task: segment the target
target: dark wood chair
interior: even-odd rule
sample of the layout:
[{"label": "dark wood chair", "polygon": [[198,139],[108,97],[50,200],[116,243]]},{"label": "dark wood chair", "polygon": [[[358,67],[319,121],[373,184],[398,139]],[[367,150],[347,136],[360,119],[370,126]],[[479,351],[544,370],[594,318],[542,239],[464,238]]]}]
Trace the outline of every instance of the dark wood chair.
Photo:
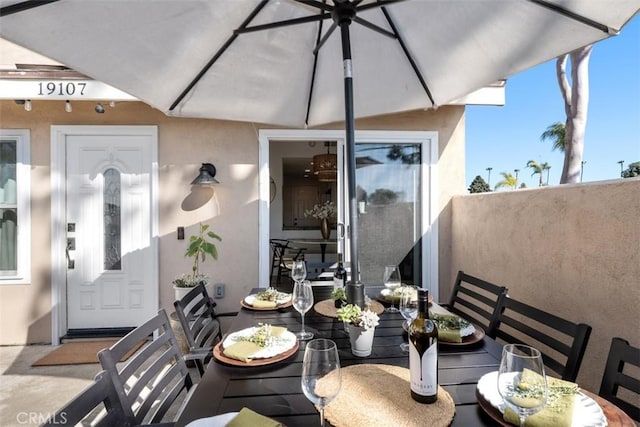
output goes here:
[{"label": "dark wood chair", "polygon": [[304,259],[305,248],[296,247],[290,246],[290,241],[281,239],[270,239],[270,244],[272,251],[271,278],[276,277],[276,287],[279,288],[283,285],[283,279],[289,277],[294,260],[300,259]]},{"label": "dark wood chair", "polygon": [[498,341],[502,340],[507,343],[528,345],[541,350],[545,366],[561,376],[563,380],[575,381],[585,352],[592,328],[588,325],[583,323],[577,324],[509,297],[502,299],[502,305],[499,309],[497,317],[489,328],[487,334]]},{"label": "dark wood chair", "polygon": [[[600,388],[599,395],[605,399],[613,403],[621,409],[636,421],[640,421],[640,408],[638,404],[640,401],[640,377],[632,377],[632,369],[638,372],[636,368],[640,368],[640,348],[631,346],[628,341],[615,336],[612,340]],[[633,365],[635,368],[629,369],[625,370],[625,364]],[[626,389],[623,393],[619,393],[620,388]]]},{"label": "dark wood chair", "polygon": [[174,302],[175,310],[188,344],[189,348],[189,353],[185,355],[185,360],[193,360],[197,367],[201,376],[204,374],[205,363],[211,358],[213,348],[222,338],[221,327],[219,317],[225,317],[236,316],[239,312],[216,313],[215,309],[216,305],[215,301],[209,296],[204,284],[200,284],[187,293],[183,298]]},{"label": "dark wood chair", "polygon": [[[125,405],[129,407],[133,413],[137,424],[148,424],[161,422],[170,407],[183,396],[182,404],[186,403],[190,394],[195,388],[165,311],[161,309],[157,315],[132,331],[110,347],[99,352],[98,357],[103,368],[109,373],[116,389],[125,399]],[[134,352],[124,363],[119,363],[125,355]],[[177,410],[178,417],[183,409],[181,405]]]},{"label": "dark wood chair", "polygon": [[126,400],[124,396],[119,394],[112,381],[111,377],[108,372],[102,371],[95,376],[95,382],[88,387],[52,415],[48,419],[42,426],[47,427],[74,426],[78,424],[105,427],[119,426],[126,427],[137,425],[132,410],[125,404]]},{"label": "dark wood chair", "polygon": [[505,296],[508,290],[505,286],[499,286],[465,273],[460,269],[456,279],[450,300],[445,306],[450,311],[484,328],[485,332],[497,315],[497,310]]}]

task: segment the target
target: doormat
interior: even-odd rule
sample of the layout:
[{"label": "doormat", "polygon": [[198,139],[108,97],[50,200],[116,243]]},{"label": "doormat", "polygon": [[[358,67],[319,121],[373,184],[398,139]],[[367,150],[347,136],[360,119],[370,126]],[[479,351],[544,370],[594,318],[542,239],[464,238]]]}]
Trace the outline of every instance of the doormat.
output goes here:
[{"label": "doormat", "polygon": [[[87,364],[99,363],[97,354],[101,350],[114,344],[119,340],[102,340],[98,341],[82,341],[65,343],[45,356],[33,363],[32,366],[45,366],[64,365]],[[142,341],[122,358],[121,362],[126,360],[145,343]]]}]

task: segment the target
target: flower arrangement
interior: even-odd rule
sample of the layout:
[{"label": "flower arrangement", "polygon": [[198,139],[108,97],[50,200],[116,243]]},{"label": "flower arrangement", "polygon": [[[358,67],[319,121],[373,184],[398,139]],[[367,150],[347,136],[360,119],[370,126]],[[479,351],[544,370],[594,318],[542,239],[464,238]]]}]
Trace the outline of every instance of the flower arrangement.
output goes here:
[{"label": "flower arrangement", "polygon": [[337,310],[337,316],[339,320],[365,329],[366,330],[377,327],[379,323],[379,316],[374,312],[368,309],[362,310],[358,305],[348,304]]},{"label": "flower arrangement", "polygon": [[316,219],[326,219],[330,217],[334,217],[337,213],[337,209],[334,203],[330,201],[325,202],[320,204],[315,204],[311,209],[305,210],[304,214],[305,218],[310,216]]}]

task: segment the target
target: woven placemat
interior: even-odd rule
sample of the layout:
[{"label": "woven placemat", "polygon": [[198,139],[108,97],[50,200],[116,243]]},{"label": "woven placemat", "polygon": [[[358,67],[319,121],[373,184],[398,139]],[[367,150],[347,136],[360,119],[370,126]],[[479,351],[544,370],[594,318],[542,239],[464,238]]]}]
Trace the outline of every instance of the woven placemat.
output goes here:
[{"label": "woven placemat", "polygon": [[412,399],[410,393],[409,370],[401,367],[378,364],[363,364],[350,366],[341,369],[342,385],[338,395],[325,409],[325,417],[334,427],[389,426],[428,426],[433,427],[450,425],[455,414],[455,405],[450,394],[438,386],[438,400],[432,404],[421,404]]},{"label": "woven placemat", "polygon": [[[314,310],[318,313],[325,316],[330,317],[337,318],[337,309],[335,306],[333,299],[328,299],[319,302],[314,305]],[[372,300],[369,305],[370,309],[380,316],[384,311],[384,306],[380,303],[376,301]]]}]

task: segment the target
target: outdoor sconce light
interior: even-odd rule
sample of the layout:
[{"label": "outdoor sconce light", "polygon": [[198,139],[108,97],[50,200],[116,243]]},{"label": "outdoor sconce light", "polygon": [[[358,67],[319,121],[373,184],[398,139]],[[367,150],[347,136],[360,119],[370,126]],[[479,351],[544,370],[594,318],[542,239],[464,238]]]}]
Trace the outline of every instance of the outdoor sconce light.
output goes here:
[{"label": "outdoor sconce light", "polygon": [[216,174],[216,169],[214,165],[210,163],[203,163],[199,170],[199,174],[191,183],[191,185],[202,186],[207,186],[220,183],[214,178]]}]

